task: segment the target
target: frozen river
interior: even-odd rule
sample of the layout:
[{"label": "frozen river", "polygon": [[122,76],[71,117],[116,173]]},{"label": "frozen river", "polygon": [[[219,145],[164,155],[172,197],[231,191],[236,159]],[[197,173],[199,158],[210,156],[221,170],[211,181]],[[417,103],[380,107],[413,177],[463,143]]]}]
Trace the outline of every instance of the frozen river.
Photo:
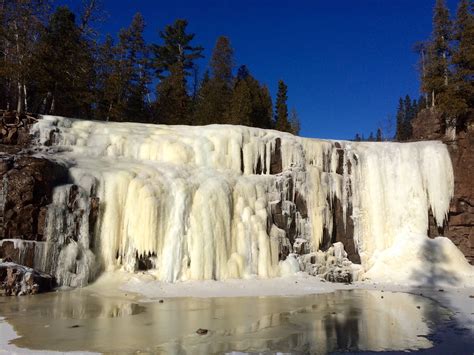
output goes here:
[{"label": "frozen river", "polygon": [[87,289],[52,293],[28,297],[0,298],[0,316],[5,319],[0,323],[3,334],[8,327],[16,337],[0,345],[6,352],[31,350],[35,353],[40,350],[65,352],[70,351],[109,353],[142,353],[201,354],[278,352],[299,354],[356,351],[398,351],[423,349],[440,350],[448,346],[454,353],[461,354],[473,346],[466,333],[452,321],[452,312],[435,301],[418,295],[396,292],[365,290],[339,291],[332,293],[290,297],[168,298],[142,302],[130,294],[111,297],[101,295]]}]

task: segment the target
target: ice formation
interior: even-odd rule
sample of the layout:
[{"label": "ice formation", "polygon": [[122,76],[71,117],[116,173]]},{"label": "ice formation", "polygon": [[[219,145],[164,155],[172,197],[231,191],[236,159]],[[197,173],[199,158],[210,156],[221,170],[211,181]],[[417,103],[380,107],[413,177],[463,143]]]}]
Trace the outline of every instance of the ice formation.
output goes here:
[{"label": "ice formation", "polygon": [[[334,226],[335,203],[342,207],[344,224],[352,223],[354,243],[364,269],[368,271],[380,260],[380,255],[398,244],[406,235],[426,240],[429,209],[440,226],[444,223],[453,191],[453,172],[447,148],[441,142],[398,143],[360,143],[309,139],[275,131],[237,126],[215,125],[200,127],[152,125],[132,123],[113,123],[44,116],[33,128],[37,137],[38,154],[63,161],[69,166],[71,184],[75,187],[76,212],[68,204],[71,185],[58,187],[48,217],[48,240],[64,245],[50,256],[58,260],[56,274],[64,284],[82,285],[93,279],[97,270],[136,270],[145,259],[160,280],[166,281],[260,277],[267,278],[300,271],[301,255],[316,252],[331,245]],[[92,226],[86,217],[89,201],[92,197],[100,200],[97,222]],[[64,240],[70,227],[78,229],[77,237]],[[294,213],[296,200],[304,201],[304,206]],[[275,211],[286,219],[278,224],[275,220]],[[332,249],[341,261],[342,251]]]}]

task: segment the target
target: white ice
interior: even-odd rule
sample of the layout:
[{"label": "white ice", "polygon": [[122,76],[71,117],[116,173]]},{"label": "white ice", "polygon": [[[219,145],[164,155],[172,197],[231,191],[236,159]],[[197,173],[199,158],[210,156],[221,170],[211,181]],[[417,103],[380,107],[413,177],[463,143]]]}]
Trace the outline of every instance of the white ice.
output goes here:
[{"label": "white ice", "polygon": [[[136,256],[151,256],[155,262],[154,275],[163,281],[247,278],[270,278],[298,271],[297,262],[291,258],[279,263],[278,252],[282,236],[270,224],[270,206],[278,197],[279,182],[286,172],[297,176],[308,205],[308,222],[298,221],[298,237],[310,241],[312,252],[319,249],[324,229],[331,231],[333,227],[332,198],[340,199],[344,212],[352,208],[352,214],[344,217],[346,221],[353,219],[354,237],[367,277],[382,277],[388,271],[380,266],[384,259],[395,274],[409,255],[416,255],[411,262],[411,274],[404,273],[406,278],[414,277],[426,261],[421,257],[427,241],[428,213],[430,208],[439,226],[444,223],[453,191],[453,172],[447,148],[441,142],[397,143],[359,143],[301,138],[286,133],[240,126],[213,125],[201,127],[152,125],[133,123],[118,123],[78,120],[45,115],[34,128],[40,146],[52,144],[55,158],[69,162],[71,180],[85,191],[100,198],[100,212],[92,249],[101,267],[106,270],[137,270]],[[283,174],[270,175],[271,160],[280,139]],[[464,274],[473,275],[462,255],[459,253],[448,261],[450,270],[463,269]],[[454,247],[449,240],[438,245],[450,256]],[[338,171],[339,154],[343,155],[343,171]],[[395,256],[388,251],[394,248],[402,251]]]}]

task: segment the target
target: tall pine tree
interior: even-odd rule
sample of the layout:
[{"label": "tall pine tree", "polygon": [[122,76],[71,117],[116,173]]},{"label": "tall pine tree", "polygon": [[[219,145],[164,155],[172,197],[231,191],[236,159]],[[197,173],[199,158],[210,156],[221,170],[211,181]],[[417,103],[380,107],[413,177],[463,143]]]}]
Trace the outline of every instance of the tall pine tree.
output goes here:
[{"label": "tall pine tree", "polygon": [[171,25],[166,26],[165,30],[159,33],[163,41],[163,45],[154,45],[154,58],[153,63],[156,74],[160,82],[157,87],[157,100],[155,106],[155,110],[156,116],[154,120],[156,122],[171,124],[190,124],[192,121],[190,99],[187,90],[187,76],[191,75],[191,70],[196,66],[195,61],[202,56],[203,47],[199,46],[193,46],[191,43],[196,35],[187,33],[186,30],[188,24],[186,20],[178,19]]},{"label": "tall pine tree", "polygon": [[107,38],[100,51],[98,66],[98,96],[101,100],[98,106],[99,113],[107,120],[118,121],[132,121],[147,122],[150,118],[149,86],[151,79],[149,53],[149,46],[144,42],[143,34],[145,23],[142,15],[138,12],[134,17],[129,27],[120,31],[118,44],[114,46],[111,38]]},{"label": "tall pine tree", "polygon": [[232,69],[234,64],[233,55],[233,50],[229,38],[222,36],[217,39],[212,55],[210,63],[211,75],[210,79],[202,85],[199,96],[199,100],[196,105],[195,120],[196,124],[202,125],[214,123],[232,123],[232,119],[230,113],[231,107],[233,78],[232,75]]},{"label": "tall pine tree", "polygon": [[448,8],[447,8],[444,0],[437,0],[434,9],[432,38],[428,45],[428,56],[425,75],[422,79],[422,90],[430,95],[431,106],[435,106],[440,94],[445,91],[449,81],[449,74],[450,42],[452,34]]},{"label": "tall pine tree", "polygon": [[39,111],[66,116],[91,117],[94,87],[93,53],[89,43],[83,37],[75,20],[75,16],[66,6],[58,7],[52,16],[39,44],[34,66],[37,71],[37,85],[39,94],[42,98]]},{"label": "tall pine tree", "polygon": [[284,81],[280,80],[278,84],[278,89],[275,107],[275,129],[286,132],[291,132],[291,126],[288,120],[288,113],[287,98],[288,100],[287,92],[288,88]]},{"label": "tall pine tree", "polygon": [[264,128],[271,128],[272,114],[272,102],[267,88],[259,83],[250,73],[247,67],[244,65],[239,68],[232,95],[230,111],[230,119],[229,123]]}]

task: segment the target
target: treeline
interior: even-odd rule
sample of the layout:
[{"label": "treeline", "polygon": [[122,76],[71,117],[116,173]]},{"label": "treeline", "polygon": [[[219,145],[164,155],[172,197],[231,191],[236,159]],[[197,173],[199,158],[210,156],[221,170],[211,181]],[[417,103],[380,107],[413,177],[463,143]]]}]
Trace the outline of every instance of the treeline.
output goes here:
[{"label": "treeline", "polygon": [[66,6],[55,7],[51,0],[13,0],[0,3],[0,105],[2,109],[113,121],[129,121],[153,123],[199,125],[216,123],[244,125],[265,128],[271,128],[298,134],[300,125],[296,111],[287,109],[288,86],[280,80],[274,107],[268,88],[253,77],[247,66],[241,65],[234,76],[234,52],[229,38],[222,36],[217,39],[207,69],[201,79],[197,62],[203,55],[203,47],[195,43],[195,34],[189,33],[186,20],[179,19],[159,32],[159,42],[147,43],[144,38],[145,21],[142,15],[137,12],[128,27],[121,30],[116,39],[109,35],[102,42],[92,25],[99,11],[97,0],[87,0],[79,14],[75,14]]},{"label": "treeline", "polygon": [[[405,141],[412,138],[412,129],[411,122],[422,109],[432,108],[443,115],[447,134],[454,138],[457,126],[463,124],[463,119],[468,112],[474,109],[474,3],[470,0],[461,0],[458,5],[455,18],[451,18],[448,8],[443,0],[437,0],[433,12],[433,24],[432,35],[428,40],[416,43],[414,49],[420,56],[419,67],[422,96],[418,100],[412,100],[408,95],[404,98],[400,98],[396,114],[396,119],[394,132],[389,128],[384,133],[380,126],[376,137],[371,133],[367,139],[358,133],[353,140],[379,140],[390,140]],[[389,121],[386,126],[392,126]]]}]

